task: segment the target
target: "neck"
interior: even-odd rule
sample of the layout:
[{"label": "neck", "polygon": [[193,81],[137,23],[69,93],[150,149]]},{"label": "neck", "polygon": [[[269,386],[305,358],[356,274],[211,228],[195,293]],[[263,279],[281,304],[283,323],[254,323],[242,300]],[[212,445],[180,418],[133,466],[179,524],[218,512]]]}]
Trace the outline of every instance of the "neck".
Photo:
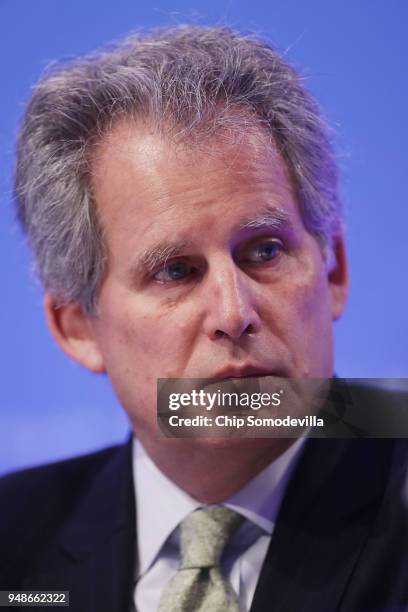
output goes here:
[{"label": "neck", "polygon": [[171,480],[190,495],[202,503],[209,504],[221,503],[236,493],[295,442],[295,439],[191,439],[157,439],[152,442],[151,437],[138,436],[146,451],[159,469]]}]

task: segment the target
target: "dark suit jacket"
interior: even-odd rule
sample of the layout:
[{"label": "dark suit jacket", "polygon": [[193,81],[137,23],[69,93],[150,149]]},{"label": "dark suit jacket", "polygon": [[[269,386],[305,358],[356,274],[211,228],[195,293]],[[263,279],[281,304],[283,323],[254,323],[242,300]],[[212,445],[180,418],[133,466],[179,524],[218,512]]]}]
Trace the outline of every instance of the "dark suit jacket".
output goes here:
[{"label": "dark suit jacket", "polygon": [[[401,498],[401,491],[406,473],[408,448],[406,439],[309,439],[290,483],[279,514],[275,531],[258,581],[251,612],[403,611],[408,609],[408,515]],[[131,440],[125,445],[111,448],[86,456],[6,476],[0,482],[0,590],[70,590],[70,612],[128,612],[132,603],[136,556],[135,508],[131,462]]]}]

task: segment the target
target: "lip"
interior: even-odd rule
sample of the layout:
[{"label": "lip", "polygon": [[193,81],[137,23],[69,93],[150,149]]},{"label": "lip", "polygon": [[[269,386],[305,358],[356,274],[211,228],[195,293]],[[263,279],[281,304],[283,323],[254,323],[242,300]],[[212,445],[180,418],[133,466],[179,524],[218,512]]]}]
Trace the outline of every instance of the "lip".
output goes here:
[{"label": "lip", "polygon": [[251,365],[241,366],[229,366],[218,371],[210,377],[217,380],[223,380],[233,378],[255,377],[270,376],[280,377],[283,375],[281,373],[271,369],[267,369],[261,366]]}]

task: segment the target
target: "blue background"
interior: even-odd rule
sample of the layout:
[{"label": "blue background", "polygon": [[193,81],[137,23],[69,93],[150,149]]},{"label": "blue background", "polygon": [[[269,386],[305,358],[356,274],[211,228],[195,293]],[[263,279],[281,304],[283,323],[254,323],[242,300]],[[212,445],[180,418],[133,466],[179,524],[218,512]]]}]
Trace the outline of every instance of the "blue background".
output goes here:
[{"label": "blue background", "polygon": [[408,95],[407,74],[408,40],[406,34],[408,3],[403,0],[254,0],[167,1],[97,0],[0,0],[0,64],[1,76],[0,117],[0,259],[2,286],[0,305],[1,334],[0,471],[85,452],[124,438],[128,425],[105,377],[90,375],[61,354],[49,335],[42,315],[42,293],[30,275],[29,258],[24,241],[12,218],[11,195],[14,139],[24,103],[33,85],[49,61],[85,52],[121,36],[136,28],[179,23],[224,24],[257,32],[269,38],[305,76],[310,90],[317,96],[329,120],[337,132],[337,152],[342,172],[348,246],[352,281],[350,301],[344,319],[336,325],[336,369],[340,376],[397,378],[408,377],[407,341],[408,337],[407,241],[408,221],[407,192]]}]

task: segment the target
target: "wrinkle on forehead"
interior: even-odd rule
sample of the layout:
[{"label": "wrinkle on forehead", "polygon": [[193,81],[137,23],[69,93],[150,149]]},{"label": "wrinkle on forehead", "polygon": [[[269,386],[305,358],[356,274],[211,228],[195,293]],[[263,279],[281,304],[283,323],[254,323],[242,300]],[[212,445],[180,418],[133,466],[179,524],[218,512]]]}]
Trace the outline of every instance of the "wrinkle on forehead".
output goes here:
[{"label": "wrinkle on forehead", "polygon": [[[195,156],[204,155],[211,158],[223,159],[228,167],[234,166],[235,161],[240,155],[240,150],[252,151],[255,158],[266,154],[279,156],[279,151],[271,131],[265,127],[261,119],[257,117],[246,108],[232,107],[225,108],[220,104],[212,111],[216,119],[211,118],[187,132],[175,123],[163,120],[159,123],[148,118],[143,119],[131,116],[115,118],[104,131],[102,131],[89,148],[89,156],[91,171],[91,175],[100,158],[109,150],[110,154],[125,156],[134,152],[135,135],[140,136],[140,142],[147,143],[151,141],[165,145],[173,159],[185,156],[190,159]],[[149,151],[146,150],[146,163],[149,163]],[[222,121],[217,122],[217,113],[222,116]],[[206,129],[207,124],[213,128]]]},{"label": "wrinkle on forehead", "polygon": [[[214,171],[214,165],[210,163],[215,160],[222,162],[226,170],[231,170],[238,176],[245,176],[255,168],[257,172],[251,177],[259,183],[261,167],[264,181],[272,178],[271,174],[276,174],[277,169],[282,170],[288,182],[292,183],[286,164],[277,149],[270,134],[263,130],[258,129],[239,134],[232,139],[221,130],[210,142],[192,142],[184,141],[176,143],[148,126],[136,124],[124,120],[116,125],[114,130],[102,138],[92,151],[91,178],[94,194],[97,195],[97,184],[105,175],[106,167],[114,158],[123,165],[121,169],[134,172],[141,171],[145,174],[145,183],[147,190],[152,184],[153,175],[156,183],[158,176],[157,170],[164,170],[163,175],[169,172],[170,165],[174,166],[175,174],[188,167],[191,174],[202,178],[202,169],[207,173]],[[131,163],[137,158],[137,165]],[[137,195],[143,195],[143,190]],[[219,166],[215,169],[219,173]]]},{"label": "wrinkle on forehead", "polygon": [[[263,129],[241,134],[237,142],[227,143],[222,133],[208,143],[198,146],[186,142],[174,143],[149,126],[123,120],[115,125],[111,132],[106,135],[93,150],[92,171],[93,195],[98,208],[105,241],[113,230],[127,233],[143,224],[143,234],[150,233],[161,217],[166,221],[173,210],[177,213],[183,210],[183,215],[194,215],[197,205],[201,209],[224,203],[233,205],[235,193],[248,193],[248,201],[256,198],[255,189],[259,189],[259,196],[266,192],[277,209],[284,205],[280,191],[286,185],[285,199],[288,195],[288,186],[294,199],[292,184],[284,161]],[[248,222],[257,225],[268,222],[259,218]],[[152,219],[148,213],[146,203],[152,206]]]}]

